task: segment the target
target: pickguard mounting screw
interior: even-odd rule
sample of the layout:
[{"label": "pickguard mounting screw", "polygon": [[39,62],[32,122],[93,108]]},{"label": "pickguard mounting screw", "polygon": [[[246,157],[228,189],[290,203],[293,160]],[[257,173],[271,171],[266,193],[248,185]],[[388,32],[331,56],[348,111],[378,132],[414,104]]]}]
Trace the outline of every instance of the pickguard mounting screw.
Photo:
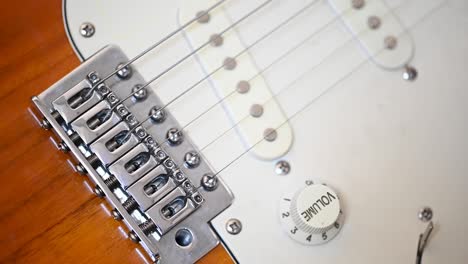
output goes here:
[{"label": "pickguard mounting screw", "polygon": [[226,230],[229,234],[236,235],[240,233],[242,229],[242,224],[239,219],[231,218],[233,219],[229,219],[226,223]]},{"label": "pickguard mounting screw", "polygon": [[210,174],[206,174],[202,177],[201,182],[201,184],[205,190],[210,191],[211,191],[215,190],[218,185],[218,178],[214,175]]},{"label": "pickguard mounting screw", "polygon": [[193,151],[190,151],[186,153],[184,157],[184,161],[187,168],[195,168],[199,165],[201,160],[200,156],[197,152]]},{"label": "pickguard mounting screw", "polygon": [[95,186],[95,189],[94,187],[93,191],[96,196],[101,198],[105,196],[105,194],[99,186]]},{"label": "pickguard mounting screw", "polygon": [[291,168],[289,162],[282,160],[277,162],[275,168],[275,172],[279,175],[287,175],[290,171]]},{"label": "pickguard mounting screw", "polygon": [[365,0],[352,0],[352,4],[353,8],[357,9],[361,9],[365,4]]},{"label": "pickguard mounting screw", "polygon": [[422,221],[424,222],[428,222],[428,221],[432,220],[433,214],[433,210],[429,207],[422,207],[418,214],[418,218]]},{"label": "pickguard mounting screw", "polygon": [[126,64],[123,63],[121,63],[116,67],[116,71],[118,69],[117,73],[116,73],[119,78],[122,79],[128,79],[130,78],[132,74],[132,70],[130,66],[128,66],[122,67]]},{"label": "pickguard mounting screw", "polygon": [[417,70],[414,67],[410,66],[405,66],[403,74],[403,79],[408,81],[412,81],[416,79],[418,74]]},{"label": "pickguard mounting screw", "polygon": [[86,23],[82,23],[80,27],[80,33],[83,37],[88,38],[93,36],[95,32],[95,28],[94,25],[88,22],[84,22]]},{"label": "pickguard mounting screw", "polygon": [[120,213],[117,209],[113,209],[111,212],[111,214],[115,220],[119,221],[123,219],[122,215]]},{"label": "pickguard mounting screw", "polygon": [[133,231],[130,231],[128,234],[129,239],[133,242],[135,243],[139,243],[140,239],[137,234]]}]

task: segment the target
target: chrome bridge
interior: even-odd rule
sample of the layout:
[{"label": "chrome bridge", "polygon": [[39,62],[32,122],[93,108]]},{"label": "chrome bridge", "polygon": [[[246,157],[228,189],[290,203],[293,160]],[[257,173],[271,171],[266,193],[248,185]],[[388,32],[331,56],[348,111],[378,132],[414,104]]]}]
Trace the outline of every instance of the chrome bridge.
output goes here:
[{"label": "chrome bridge", "polygon": [[[122,220],[130,230],[129,237],[142,245],[155,262],[170,263],[193,263],[214,248],[220,242],[208,222],[232,204],[233,196],[223,181],[217,177],[189,139],[179,131],[180,126],[151,89],[146,89],[135,92],[135,88],[145,83],[140,74],[130,65],[93,89],[102,79],[128,60],[119,47],[109,45],[51,87],[32,99],[43,117],[42,124],[44,128],[53,130],[62,141],[60,145],[62,150],[69,151],[78,162],[77,170],[88,175],[96,185],[95,192],[106,199],[115,208],[112,212],[115,219]],[[150,116],[152,122],[142,122]],[[124,99],[133,93],[131,100]]]}]

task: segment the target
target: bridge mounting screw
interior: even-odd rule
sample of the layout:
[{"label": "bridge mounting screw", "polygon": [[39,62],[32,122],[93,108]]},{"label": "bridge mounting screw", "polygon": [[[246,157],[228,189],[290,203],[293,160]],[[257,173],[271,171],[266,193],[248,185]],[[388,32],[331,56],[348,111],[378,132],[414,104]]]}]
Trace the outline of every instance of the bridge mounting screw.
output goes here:
[{"label": "bridge mounting screw", "polygon": [[125,64],[124,63],[120,63],[116,68],[116,70],[118,70],[116,74],[120,79],[128,79],[130,78],[132,74],[132,70],[130,66],[126,66],[124,67]]},{"label": "bridge mounting screw", "polygon": [[140,84],[136,84],[132,89],[133,97],[136,101],[141,101],[147,98],[148,95],[146,87],[145,88],[141,88],[144,86]]},{"label": "bridge mounting screw", "polygon": [[242,224],[239,219],[231,218],[233,219],[229,219],[226,224],[226,229],[229,234],[236,235],[240,233],[242,229]]},{"label": "bridge mounting screw", "polygon": [[421,208],[421,209],[418,214],[418,217],[421,221],[425,222],[429,222],[428,221],[432,220],[433,214],[433,210],[429,207],[426,206],[426,207]]},{"label": "bridge mounting screw", "polygon": [[86,170],[82,164],[77,164],[75,167],[76,171],[80,174],[83,175],[87,173]]},{"label": "bridge mounting screw", "polygon": [[190,151],[186,153],[184,157],[184,161],[187,168],[195,168],[200,164],[201,158],[200,160],[200,156],[197,152],[193,151]]},{"label": "bridge mounting screw", "polygon": [[279,175],[287,175],[290,171],[291,168],[289,162],[282,160],[277,162],[275,168],[275,172]]},{"label": "bridge mounting screw", "polygon": [[113,209],[111,212],[112,217],[113,215],[114,220],[115,220],[119,221],[123,219],[122,215],[120,213],[117,209]]},{"label": "bridge mounting screw", "polygon": [[98,186],[94,186],[96,187],[93,190],[93,191],[96,196],[101,198],[105,196],[105,194],[102,189]]},{"label": "bridge mounting screw", "polygon": [[135,243],[139,243],[140,239],[136,233],[133,230],[129,232],[128,235],[129,239],[133,242]]},{"label": "bridge mounting screw", "polygon": [[88,22],[85,22],[81,24],[80,29],[80,33],[83,37],[88,38],[93,36],[95,32],[95,26],[92,24]]},{"label": "bridge mounting screw", "polygon": [[152,107],[149,113],[151,120],[156,123],[161,123],[165,120],[166,116],[165,110],[159,107],[155,106],[153,107]]},{"label": "bridge mounting screw", "polygon": [[166,134],[167,139],[171,145],[177,145],[181,143],[183,139],[183,135],[181,131],[176,128],[172,128],[168,130],[167,135]]},{"label": "bridge mounting screw", "polygon": [[211,191],[215,190],[218,185],[218,178],[214,175],[210,174],[206,174],[202,177],[201,182],[201,184],[205,190],[210,191]]}]

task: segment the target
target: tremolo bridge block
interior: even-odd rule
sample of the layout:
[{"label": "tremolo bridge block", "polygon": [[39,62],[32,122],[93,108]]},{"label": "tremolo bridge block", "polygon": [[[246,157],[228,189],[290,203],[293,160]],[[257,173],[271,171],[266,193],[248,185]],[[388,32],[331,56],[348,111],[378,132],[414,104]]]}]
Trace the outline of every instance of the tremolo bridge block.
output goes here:
[{"label": "tremolo bridge block", "polygon": [[[164,105],[151,89],[147,89],[147,97],[143,100],[124,100],[131,94],[134,87],[146,83],[133,66],[131,78],[123,80],[113,76],[92,90],[92,87],[109,74],[121,63],[125,63],[128,59],[118,47],[109,46],[99,52],[61,80],[32,100],[53,130],[68,148],[74,157],[102,192],[108,201],[122,217],[125,224],[140,240],[141,244],[153,260],[160,260],[164,263],[193,263],[214,248],[220,242],[208,223],[231,204],[233,197],[224,182],[220,178],[215,189],[205,190],[200,183],[204,174],[215,174],[203,158],[195,169],[184,166],[184,157],[187,152],[197,150],[186,134],[181,143],[176,145],[166,144],[166,133],[172,128],[181,128],[173,116],[166,109],[164,121],[156,123],[139,123],[147,119],[151,108]],[[181,229],[183,234],[190,235],[190,246],[177,244],[176,233],[180,235]]]}]

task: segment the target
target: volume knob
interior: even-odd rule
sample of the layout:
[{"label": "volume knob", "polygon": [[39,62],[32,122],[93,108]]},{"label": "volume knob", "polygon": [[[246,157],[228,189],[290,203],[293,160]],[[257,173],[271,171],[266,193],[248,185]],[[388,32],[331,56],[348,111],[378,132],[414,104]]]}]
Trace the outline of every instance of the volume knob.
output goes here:
[{"label": "volume knob", "polygon": [[301,189],[295,193],[292,199],[285,198],[282,200],[281,211],[282,209],[281,219],[289,234],[293,239],[302,243],[312,245],[326,242],[335,236],[341,228],[343,220],[342,212],[340,206],[340,201],[337,194],[328,186],[321,184],[311,184]]}]

